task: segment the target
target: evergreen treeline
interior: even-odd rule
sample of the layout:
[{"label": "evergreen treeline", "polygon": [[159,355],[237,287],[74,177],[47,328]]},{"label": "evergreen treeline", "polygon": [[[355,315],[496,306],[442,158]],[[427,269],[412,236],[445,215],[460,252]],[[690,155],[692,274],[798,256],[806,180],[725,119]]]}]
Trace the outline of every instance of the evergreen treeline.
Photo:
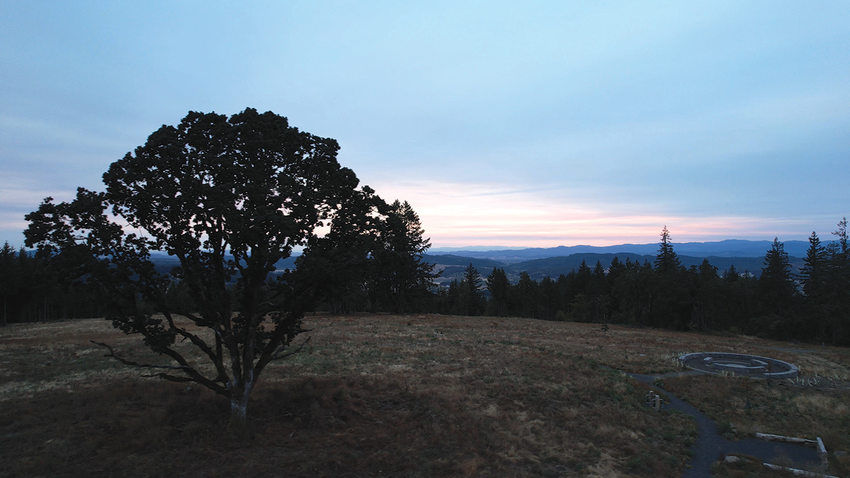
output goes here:
[{"label": "evergreen treeline", "polygon": [[69,280],[67,257],[61,259],[51,260],[43,256],[29,254],[22,248],[17,252],[6,242],[0,250],[0,325],[13,322],[41,321],[68,318],[94,317],[103,315],[103,297],[101,291],[83,280]]},{"label": "evergreen treeline", "polygon": [[727,331],[779,338],[810,340],[850,345],[850,256],[847,239],[847,221],[843,218],[834,234],[838,239],[824,246],[814,231],[809,240],[810,246],[800,277],[794,277],[782,243],[776,239],[766,253],[760,278],[740,273],[733,268],[720,272],[705,259],[700,266],[683,267],[674,251],[667,228],[663,229],[655,263],[613,260],[607,270],[598,261],[593,268],[584,262],[578,269],[567,274],[535,281],[523,272],[516,284],[509,283],[504,269],[494,268],[484,279],[472,265],[467,267],[463,279],[453,281],[436,299],[435,310],[442,313],[473,315],[519,316],[543,319],[625,324],[682,330]]},{"label": "evergreen treeline", "polygon": [[[706,260],[699,266],[683,267],[672,245],[668,229],[664,227],[654,263],[613,260],[606,270],[598,261],[593,267],[584,262],[578,269],[558,277],[535,281],[525,272],[512,284],[503,269],[495,266],[485,278],[470,263],[461,280],[452,281],[447,288],[427,291],[427,283],[433,275],[421,259],[428,246],[417,215],[407,204],[392,204],[394,222],[386,222],[376,242],[361,245],[353,254],[345,227],[314,245],[313,260],[327,260],[325,288],[318,291],[322,310],[333,312],[435,312],[448,314],[509,316],[602,323],[615,323],[682,330],[722,331],[850,345],[850,247],[848,243],[846,218],[839,222],[834,241],[823,244],[815,231],[810,235],[808,252],[800,276],[794,276],[782,242],[776,239],[766,253],[760,277],[739,273],[734,267],[720,272]],[[6,243],[0,253],[0,299],[2,303],[0,323],[99,316],[102,293],[82,280],[64,281],[70,262],[29,255],[23,249],[17,252]],[[357,260],[346,259],[348,253]]]},{"label": "evergreen treeline", "polygon": [[424,233],[419,216],[408,203],[397,201],[380,208],[385,220],[380,220],[367,209],[349,210],[335,219],[328,234],[312,243],[296,261],[296,275],[302,272],[317,276],[313,282],[322,285],[313,290],[319,309],[333,313],[367,312],[384,312],[405,313],[426,310],[431,300],[431,285],[436,275],[432,271],[433,267],[422,260],[430,244]]}]

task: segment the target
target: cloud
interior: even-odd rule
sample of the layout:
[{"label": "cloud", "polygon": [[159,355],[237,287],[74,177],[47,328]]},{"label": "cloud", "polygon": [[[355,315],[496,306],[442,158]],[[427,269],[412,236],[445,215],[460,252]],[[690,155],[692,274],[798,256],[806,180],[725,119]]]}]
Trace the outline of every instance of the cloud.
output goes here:
[{"label": "cloud", "polygon": [[803,238],[812,226],[801,218],[769,218],[745,216],[697,215],[692,216],[655,214],[650,211],[626,213],[617,210],[616,205],[551,196],[546,190],[523,190],[497,184],[462,182],[439,182],[423,180],[374,185],[379,195],[389,200],[397,198],[407,200],[419,214],[427,234],[436,247],[455,247],[475,245],[545,247],[582,244],[609,245],[627,242],[640,243],[656,242],[662,227],[667,225],[676,241],[701,241],[731,238],[766,239],[779,235]]},{"label": "cloud", "polygon": [[53,197],[59,201],[65,201],[73,199],[76,193],[76,189],[51,189],[40,182],[23,176],[10,174],[0,178],[0,206],[4,209],[27,209],[27,211],[35,209],[42,201],[47,196]]},{"label": "cloud", "polygon": [[[74,126],[65,121],[42,119],[34,119],[28,116],[4,114],[0,114],[0,130],[6,141],[35,145],[59,147],[65,145],[72,145],[76,150],[81,148],[91,151],[107,151],[127,149],[127,145],[115,138],[116,132],[114,125],[110,125],[97,121],[90,124],[85,123]],[[62,160],[60,156],[54,160]]]},{"label": "cloud", "polygon": [[35,210],[45,197],[53,197],[58,201],[65,201],[73,199],[76,191],[68,190],[57,190],[49,191],[31,180],[15,175],[7,175],[0,178],[0,233],[3,241],[8,241],[14,245],[23,244],[23,238],[22,231],[29,225],[23,216]]}]

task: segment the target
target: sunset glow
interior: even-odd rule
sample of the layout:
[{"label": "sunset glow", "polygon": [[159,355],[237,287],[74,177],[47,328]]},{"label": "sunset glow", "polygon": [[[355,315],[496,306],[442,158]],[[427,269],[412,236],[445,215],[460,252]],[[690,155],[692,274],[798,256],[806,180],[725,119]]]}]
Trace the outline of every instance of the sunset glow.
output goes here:
[{"label": "sunset glow", "polygon": [[540,2],[531,6],[516,2],[412,2],[281,2],[238,8],[228,3],[188,2],[130,2],[97,9],[87,2],[7,2],[0,17],[0,52],[4,66],[4,87],[0,91],[0,242],[22,245],[25,217],[47,196],[69,200],[78,186],[102,191],[101,174],[163,124],[175,125],[191,110],[231,115],[250,107],[283,115],[300,130],[339,141],[338,160],[387,200],[407,200],[414,207],[435,247],[598,245],[656,242],[664,224],[678,242],[728,239],[804,240],[814,231],[826,239],[843,216],[850,216],[850,141],[850,25],[846,1],[783,3],[781,9],[768,2]]},{"label": "sunset glow", "polygon": [[730,238],[765,240],[778,235],[800,235],[795,232],[809,227],[797,220],[735,216],[707,216],[699,217],[641,214],[625,215],[602,204],[591,204],[578,201],[567,202],[558,196],[532,192],[514,191],[494,185],[476,184],[424,182],[403,182],[395,184],[379,185],[378,193],[386,199],[405,198],[417,211],[433,244],[438,247],[495,246],[551,247],[562,245],[594,245],[601,246],[628,243],[651,243],[657,241],[662,227],[667,225],[677,242],[720,240]]}]

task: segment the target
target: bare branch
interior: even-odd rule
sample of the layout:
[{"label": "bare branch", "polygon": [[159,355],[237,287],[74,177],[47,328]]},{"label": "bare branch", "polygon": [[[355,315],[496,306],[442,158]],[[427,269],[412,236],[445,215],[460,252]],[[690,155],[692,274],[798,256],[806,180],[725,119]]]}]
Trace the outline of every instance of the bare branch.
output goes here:
[{"label": "bare branch", "polygon": [[186,339],[188,339],[208,356],[215,366],[218,375],[215,381],[224,381],[227,379],[227,375],[223,365],[223,358],[219,355],[202,339],[196,335],[189,332],[185,329],[177,326],[176,325],[171,314],[167,312],[163,315],[165,315],[170,328]]},{"label": "bare branch", "polygon": [[103,357],[110,357],[115,359],[125,365],[143,368],[163,369],[172,370],[184,370],[188,367],[182,366],[161,365],[140,363],[126,359],[114,353],[114,349],[110,345],[92,340],[89,341],[92,343],[104,347],[110,352]]},{"label": "bare branch", "polygon": [[285,358],[296,354],[300,352],[310,341],[311,337],[307,337],[297,348],[284,353],[284,351],[292,348],[281,345],[272,355],[269,361],[272,361]]},{"label": "bare branch", "polygon": [[164,373],[150,374],[144,374],[140,376],[147,378],[159,378],[170,381],[177,382],[194,382],[193,378],[183,376],[183,377],[171,375]]},{"label": "bare branch", "polygon": [[173,350],[168,348],[156,350],[170,357],[180,364],[179,366],[169,365],[163,365],[142,363],[129,360],[116,354],[113,348],[107,344],[101,342],[91,341],[92,343],[105,347],[110,352],[104,357],[110,357],[115,359],[125,365],[141,368],[171,370],[180,370],[188,376],[186,377],[181,377],[170,375],[166,373],[161,373],[149,375],[158,377],[173,381],[193,381],[200,384],[221,395],[229,396],[229,390],[215,381],[205,377],[192,367],[188,363],[180,354]]},{"label": "bare branch", "polygon": [[155,351],[165,354],[169,356],[184,367],[183,371],[188,375],[196,382],[207,387],[215,392],[228,397],[230,396],[229,390],[220,384],[220,383],[224,377],[216,377],[216,379],[210,379],[204,376],[190,365],[189,364],[184,357],[174,350],[166,347]]},{"label": "bare branch", "polygon": [[[259,373],[270,361],[274,359],[274,356],[280,352],[284,338],[289,330],[283,326],[279,325],[273,332],[256,363],[255,368],[256,373]],[[289,312],[287,319],[291,319],[299,313]]]}]

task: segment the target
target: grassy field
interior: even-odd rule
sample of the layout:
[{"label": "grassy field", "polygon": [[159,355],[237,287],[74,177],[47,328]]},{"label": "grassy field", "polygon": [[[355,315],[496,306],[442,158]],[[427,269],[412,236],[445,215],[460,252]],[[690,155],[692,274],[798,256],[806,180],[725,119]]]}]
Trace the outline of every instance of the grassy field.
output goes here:
[{"label": "grassy field", "polygon": [[[662,386],[710,414],[729,436],[746,436],[756,431],[813,438],[823,436],[839,471],[848,464],[842,450],[850,450],[850,350],[737,337],[703,335],[613,326],[605,333],[598,325],[501,318],[373,315],[307,318],[311,345],[301,354],[267,368],[248,408],[254,439],[249,445],[231,439],[226,432],[228,404],[203,388],[139,377],[139,372],[103,358],[103,350],[88,341],[94,339],[112,344],[121,352],[137,358],[151,358],[135,337],[125,336],[103,320],[11,325],[0,330],[0,475],[13,476],[123,475],[236,476],[677,476],[683,472],[696,431],[689,417],[677,413],[657,412],[643,406],[647,388],[616,370],[652,374],[679,371],[676,356],[689,351],[730,351],[770,356],[798,364],[804,378],[793,382],[767,382],[716,376],[666,378]],[[718,472],[734,477],[736,469],[725,467]]]}]

